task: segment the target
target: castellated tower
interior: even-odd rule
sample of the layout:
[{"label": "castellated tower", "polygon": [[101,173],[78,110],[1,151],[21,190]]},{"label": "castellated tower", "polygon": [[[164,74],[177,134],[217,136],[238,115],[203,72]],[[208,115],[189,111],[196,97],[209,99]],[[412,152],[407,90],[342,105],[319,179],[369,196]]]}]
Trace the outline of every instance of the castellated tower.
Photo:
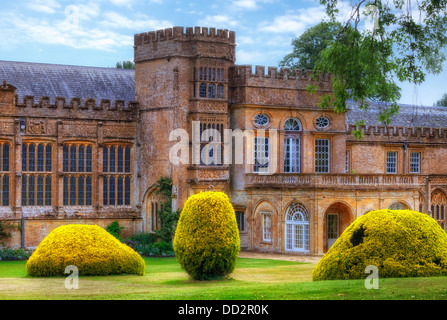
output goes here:
[{"label": "castellated tower", "polygon": [[193,163],[193,152],[190,148],[190,164],[173,165],[169,160],[169,149],[177,143],[169,140],[170,132],[175,129],[186,129],[192,139],[192,121],[200,121],[200,131],[207,129],[216,129],[223,135],[223,130],[228,128],[228,69],[235,64],[235,33],[231,31],[200,27],[191,28],[175,27],[168,29],[155,31],[135,35],[135,74],[136,98],[140,104],[140,128],[139,133],[140,155],[138,172],[140,179],[141,203],[147,203],[156,181],[163,176],[172,177],[174,184],[174,206],[181,208],[189,195],[199,191],[209,189],[229,191],[229,168],[222,163],[220,156],[214,152],[210,155],[215,158],[211,163]]}]

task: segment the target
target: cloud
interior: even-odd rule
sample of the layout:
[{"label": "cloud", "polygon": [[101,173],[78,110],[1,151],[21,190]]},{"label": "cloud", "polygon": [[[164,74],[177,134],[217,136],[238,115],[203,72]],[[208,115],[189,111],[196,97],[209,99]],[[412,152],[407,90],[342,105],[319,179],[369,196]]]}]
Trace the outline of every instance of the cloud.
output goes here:
[{"label": "cloud", "polygon": [[39,12],[44,13],[52,14],[56,12],[56,9],[60,8],[61,6],[57,1],[53,0],[32,0],[34,1],[29,1],[26,5],[27,8],[31,10]]},{"label": "cloud", "polygon": [[259,8],[259,3],[271,3],[275,1],[271,0],[233,0],[232,3],[233,6],[240,9],[255,10]]},{"label": "cloud", "polygon": [[199,25],[206,27],[212,27],[223,28],[234,27],[238,25],[238,21],[237,21],[230,17],[225,15],[217,15],[213,16],[207,16],[199,21],[198,22]]},{"label": "cloud", "polygon": [[155,30],[168,28],[174,26],[171,22],[164,20],[151,19],[151,18],[145,15],[140,16],[139,19],[130,19],[116,12],[110,12],[105,12],[104,16],[106,19],[100,22],[101,26],[114,29],[117,28],[122,29],[122,28],[134,30]]}]

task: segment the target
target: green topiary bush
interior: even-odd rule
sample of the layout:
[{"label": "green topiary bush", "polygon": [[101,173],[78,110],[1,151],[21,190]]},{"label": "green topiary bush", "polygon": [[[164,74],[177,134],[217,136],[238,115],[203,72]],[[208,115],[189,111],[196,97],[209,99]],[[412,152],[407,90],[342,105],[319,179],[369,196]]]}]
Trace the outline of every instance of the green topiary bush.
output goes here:
[{"label": "green topiary bush", "polygon": [[361,279],[369,276],[365,272],[365,268],[370,265],[378,267],[380,278],[391,277],[409,277],[438,276],[447,274],[447,235],[434,219],[425,214],[407,210],[379,210],[362,215],[352,223],[319,262],[312,272],[313,280],[354,279]]},{"label": "green topiary bush", "polygon": [[192,196],[187,201],[181,213],[175,234],[174,241],[174,250],[178,261],[182,267],[190,276],[193,280],[208,280],[221,278],[226,276],[233,272],[240,249],[240,239],[234,210],[226,194],[219,192],[202,192]]}]

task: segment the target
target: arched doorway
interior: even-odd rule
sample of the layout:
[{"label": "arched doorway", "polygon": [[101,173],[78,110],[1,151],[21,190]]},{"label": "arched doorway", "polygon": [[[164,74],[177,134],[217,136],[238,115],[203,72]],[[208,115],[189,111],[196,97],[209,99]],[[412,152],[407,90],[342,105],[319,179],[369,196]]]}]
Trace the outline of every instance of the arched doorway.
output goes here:
[{"label": "arched doorway", "polygon": [[444,192],[443,192],[439,189],[437,189],[431,193],[431,212],[432,216],[438,223],[442,228],[443,229],[445,229],[446,217],[445,211],[447,207],[447,198]]},{"label": "arched doorway", "polygon": [[307,211],[304,205],[298,202],[293,202],[288,208],[286,212],[285,221],[285,251],[302,252],[306,253],[309,252],[309,216]]},{"label": "arched doorway", "polygon": [[340,202],[336,202],[329,206],[325,213],[324,224],[324,251],[325,253],[336,241],[340,236],[343,232],[353,221],[353,217],[351,208],[347,204]]},{"label": "arched doorway", "polygon": [[160,229],[161,225],[159,219],[159,211],[163,209],[163,205],[168,199],[163,195],[157,192],[158,189],[153,189],[149,194],[147,198],[146,205],[146,219],[145,232],[152,232]]}]

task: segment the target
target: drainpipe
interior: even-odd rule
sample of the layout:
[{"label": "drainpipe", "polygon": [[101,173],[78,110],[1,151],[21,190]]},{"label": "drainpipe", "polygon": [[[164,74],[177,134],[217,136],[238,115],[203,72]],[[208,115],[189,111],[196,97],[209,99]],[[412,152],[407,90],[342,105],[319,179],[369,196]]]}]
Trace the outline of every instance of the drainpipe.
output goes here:
[{"label": "drainpipe", "polygon": [[408,146],[406,141],[404,141],[403,148],[403,174],[406,174],[407,172],[407,168],[406,164],[407,162],[407,158],[406,153],[407,155],[407,150]]}]

